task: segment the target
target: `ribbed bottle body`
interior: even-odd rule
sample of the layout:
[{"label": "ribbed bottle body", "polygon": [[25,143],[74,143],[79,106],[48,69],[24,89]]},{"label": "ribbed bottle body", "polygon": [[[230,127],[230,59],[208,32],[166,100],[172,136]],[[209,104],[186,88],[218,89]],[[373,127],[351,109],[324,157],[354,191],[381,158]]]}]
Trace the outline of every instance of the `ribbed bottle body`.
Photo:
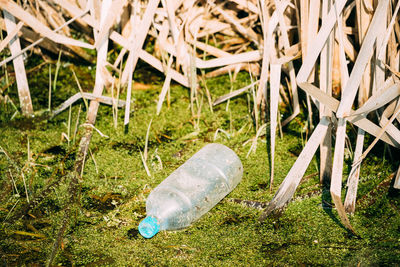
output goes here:
[{"label": "ribbed bottle body", "polygon": [[188,226],[199,218],[213,207],[230,192],[238,184],[242,177],[243,169],[240,159],[232,150],[221,144],[208,144],[177,169],[151,192],[146,203],[146,209],[147,215],[156,218],[160,226],[160,230],[174,230],[184,228]]}]

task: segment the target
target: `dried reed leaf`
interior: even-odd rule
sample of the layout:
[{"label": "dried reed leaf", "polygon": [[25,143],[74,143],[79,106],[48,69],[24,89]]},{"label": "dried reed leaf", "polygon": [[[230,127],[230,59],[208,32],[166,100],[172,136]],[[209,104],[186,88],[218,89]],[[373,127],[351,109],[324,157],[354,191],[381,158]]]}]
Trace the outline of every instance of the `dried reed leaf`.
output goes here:
[{"label": "dried reed leaf", "polygon": [[161,111],[162,105],[164,101],[165,97],[167,93],[170,88],[171,78],[171,72],[170,72],[173,59],[172,60],[172,55],[171,55],[168,61],[168,64],[166,72],[166,76],[162,89],[160,93],[159,98],[157,105],[157,109],[156,114],[159,115]]},{"label": "dried reed leaf", "polygon": [[365,115],[385,105],[390,102],[394,99],[400,96],[400,83],[397,83],[393,84],[393,79],[388,78],[389,82],[389,83],[385,88],[378,91],[373,95],[358,109],[351,113],[351,116],[360,115],[362,114]]},{"label": "dried reed leaf", "polygon": [[3,9],[7,11],[15,17],[22,21],[33,29],[37,32],[55,42],[67,45],[76,46],[91,49],[93,49],[93,45],[64,36],[56,33],[43,24],[37,19],[29,13],[23,9],[11,0],[1,0],[0,3]]},{"label": "dried reed leaf", "polygon": [[400,115],[400,105],[398,105],[394,113],[391,118],[390,118],[382,128],[379,133],[374,140],[359,158],[353,164],[353,166],[358,165],[361,163],[361,162],[367,155],[370,151],[376,144],[387,129],[388,126],[391,125],[391,124],[396,117]]},{"label": "dried reed leaf", "polygon": [[146,161],[141,150],[139,150],[142,162],[145,169],[146,173],[150,178],[151,176],[151,174],[146,162]]},{"label": "dried reed leaf", "polygon": [[245,52],[240,54],[217,58],[204,61],[200,59],[196,58],[196,64],[197,68],[201,69],[208,68],[213,68],[228,65],[240,63],[245,63],[249,62],[258,61],[262,58],[260,52],[258,51],[252,51],[248,52]]},{"label": "dried reed leaf", "polygon": [[[396,101],[394,101],[389,105],[388,105],[386,109],[384,111],[381,116],[380,125],[382,127],[384,127],[384,125],[387,125],[386,131],[396,142],[400,143],[400,130],[397,128],[391,123],[389,121],[388,117],[393,114],[393,113],[396,108]],[[397,105],[400,105],[399,100],[397,100]]]},{"label": "dried reed leaf", "polygon": [[385,49],[387,45],[391,34],[395,23],[396,21],[397,15],[399,11],[400,7],[400,1],[398,1],[396,5],[395,9],[392,15],[392,18],[386,31],[384,39],[381,44],[381,46],[378,53],[377,59],[382,61],[384,59],[385,53]]},{"label": "dried reed leaf", "polygon": [[[308,83],[300,83],[299,86],[300,87],[312,96],[316,98],[318,101],[322,103],[333,112],[336,112],[340,104],[338,100],[330,96],[323,92],[313,85]],[[381,128],[363,116],[359,115],[360,116],[349,117],[349,122],[350,122],[372,135],[377,136],[379,135]],[[381,136],[381,140],[395,147],[399,147],[399,144],[390,138],[386,133]]]},{"label": "dried reed leaf", "polygon": [[252,73],[256,76],[260,76],[260,66],[256,63],[244,64],[246,63],[237,63],[239,64],[234,64],[225,66],[217,69],[213,71],[207,72],[204,77],[207,78],[217,77],[218,76],[229,73],[229,72],[233,72],[237,70],[243,70],[248,71]]},{"label": "dried reed leaf", "polygon": [[355,231],[351,225],[347,215],[341,199],[342,181],[342,177],[344,156],[344,152],[346,132],[346,119],[339,117],[337,129],[336,134],[336,138],[334,154],[331,181],[330,188],[331,196],[342,223],[349,230],[354,233]]},{"label": "dried reed leaf", "polygon": [[[253,142],[252,143],[250,148],[247,154],[246,155],[246,159],[250,154],[251,153],[256,151],[259,137],[265,135],[265,130],[267,126],[267,124],[265,123],[259,127],[256,133],[256,136],[250,139],[249,141]],[[247,144],[247,142],[246,141],[243,145]]]},{"label": "dried reed leaf", "polygon": [[42,239],[47,237],[43,234],[39,233],[34,233],[23,231],[12,231],[13,235],[14,234],[27,236],[40,238]]},{"label": "dried reed leaf", "polygon": [[210,45],[204,43],[197,40],[195,41],[191,38],[189,36],[189,43],[195,46],[196,46],[196,48],[200,49],[206,52],[210,55],[217,57],[227,57],[231,56],[231,54],[223,50]]},{"label": "dried reed leaf", "polygon": [[327,130],[330,123],[328,118],[324,117],[322,119],[315,129],[310,138],[303,149],[298,158],[281,184],[278,190],[260,217],[260,221],[264,221],[269,214],[275,210],[284,208],[284,207],[292,198],[299,183],[311,161],[320,143],[325,135]]},{"label": "dried reed leaf", "polygon": [[395,179],[393,186],[394,188],[399,189],[400,189],[400,166],[399,166]]}]

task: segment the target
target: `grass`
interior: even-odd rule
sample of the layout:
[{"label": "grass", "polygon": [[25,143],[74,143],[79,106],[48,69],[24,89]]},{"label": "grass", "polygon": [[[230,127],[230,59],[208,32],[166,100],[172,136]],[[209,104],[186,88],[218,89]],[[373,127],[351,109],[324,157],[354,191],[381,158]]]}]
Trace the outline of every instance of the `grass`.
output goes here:
[{"label": "grass", "polygon": [[[78,265],[101,266],[183,266],[206,266],[325,265],[391,265],[400,263],[400,194],[390,188],[390,175],[397,163],[382,159],[382,149],[374,149],[362,168],[356,212],[350,219],[360,238],[349,234],[340,223],[336,211],[329,206],[330,200],[329,194],[321,189],[314,158],[294,198],[281,216],[271,216],[263,223],[257,222],[261,211],[228,201],[233,198],[263,201],[270,200],[302,149],[304,135],[300,118],[293,121],[284,130],[284,139],[277,139],[274,187],[269,191],[269,159],[265,137],[260,137],[256,152],[246,157],[252,143],[242,144],[256,135],[252,119],[248,112],[248,98],[245,94],[231,100],[227,112],[225,103],[214,107],[214,113],[210,111],[205,93],[199,124],[199,130],[195,135],[194,120],[190,108],[190,96],[188,90],[174,84],[171,89],[171,107],[164,106],[160,115],[155,116],[159,90],[133,92],[134,103],[128,132],[124,133],[123,112],[119,112],[118,127],[114,128],[112,107],[100,106],[96,127],[109,138],[102,137],[95,131],[90,147],[94,158],[88,156],[81,183],[80,207],[74,211],[56,262],[66,266]],[[3,189],[0,198],[0,264],[13,265],[44,264],[51,250],[51,245],[61,224],[63,206],[67,197],[68,180],[62,178],[73,166],[76,148],[75,144],[61,139],[69,117],[66,111],[51,121],[36,119],[32,122],[22,118],[7,120],[7,112],[3,112],[0,121],[0,145],[10,156],[12,163],[0,152],[0,182]],[[244,168],[243,179],[230,195],[190,227],[181,231],[161,232],[151,239],[145,239],[138,234],[137,226],[145,216],[145,200],[150,191],[205,144],[213,142],[216,129],[226,130],[231,136],[219,133],[216,141],[232,148],[242,160]],[[26,218],[9,220],[26,200],[20,171],[24,172],[30,198],[40,193],[43,188],[57,180],[62,181]],[[60,103],[67,92],[76,93],[75,84],[71,72],[61,67],[57,82],[66,87],[57,85],[57,91],[53,96],[53,103]],[[229,75],[206,81],[213,99],[230,91]],[[144,151],[147,128],[152,118],[149,134],[147,164],[152,175],[148,176],[143,166],[139,151]],[[250,77],[243,72],[233,84],[234,91],[250,83]],[[33,164],[26,165],[28,136]],[[75,105],[71,112],[71,121],[75,123],[79,105]],[[43,90],[43,101],[36,104],[47,108],[47,92]],[[9,173],[13,175],[20,195],[16,195]],[[47,67],[33,81],[48,76]],[[79,122],[84,123],[84,105]],[[76,72],[79,78],[90,74]],[[38,84],[36,90],[46,88]]]}]

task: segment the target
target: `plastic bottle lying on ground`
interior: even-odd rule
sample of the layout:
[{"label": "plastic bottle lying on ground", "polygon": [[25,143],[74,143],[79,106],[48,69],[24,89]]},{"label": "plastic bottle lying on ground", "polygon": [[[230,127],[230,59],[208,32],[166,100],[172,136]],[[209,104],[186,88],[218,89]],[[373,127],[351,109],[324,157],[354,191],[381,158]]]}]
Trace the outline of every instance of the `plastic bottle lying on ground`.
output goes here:
[{"label": "plastic bottle lying on ground", "polygon": [[243,169],[241,161],[233,151],[224,145],[213,143],[205,146],[182,165],[156,187],[149,195],[146,202],[146,210],[147,216],[139,225],[139,233],[146,238],[151,238],[161,230],[175,230],[185,228],[198,219],[207,212],[237,186],[241,179],[243,174]]}]

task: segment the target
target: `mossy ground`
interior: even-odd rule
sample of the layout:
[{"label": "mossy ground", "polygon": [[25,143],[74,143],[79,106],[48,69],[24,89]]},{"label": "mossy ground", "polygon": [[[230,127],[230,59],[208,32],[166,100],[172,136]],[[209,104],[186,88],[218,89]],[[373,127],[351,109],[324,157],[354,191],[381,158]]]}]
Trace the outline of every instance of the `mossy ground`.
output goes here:
[{"label": "mossy ground", "polygon": [[[94,132],[90,147],[91,154],[87,159],[81,183],[80,206],[74,211],[56,260],[59,265],[118,266],[227,266],[306,265],[400,265],[400,194],[390,187],[390,175],[398,164],[397,150],[392,150],[394,160],[389,158],[382,144],[369,156],[362,168],[356,213],[350,220],[359,237],[352,235],[340,224],[336,210],[330,207],[329,193],[322,190],[319,183],[317,159],[314,159],[296,193],[296,200],[290,203],[281,216],[272,216],[262,223],[257,220],[261,211],[228,201],[233,198],[262,201],[270,201],[301,150],[305,136],[302,118],[297,118],[284,130],[283,139],[277,138],[274,189],[269,191],[269,158],[265,135],[259,138],[257,150],[246,157],[251,145],[245,142],[255,136],[254,122],[249,111],[251,94],[245,94],[230,101],[228,109],[226,103],[219,105],[211,113],[205,93],[199,92],[199,99],[202,103],[200,117],[193,117],[190,108],[190,96],[187,89],[175,85],[171,87],[170,108],[165,103],[160,116],[155,115],[159,90],[135,91],[130,123],[127,133],[123,125],[123,111],[119,110],[117,129],[113,125],[112,107],[101,105],[95,126],[109,138],[105,138]],[[0,213],[0,265],[32,265],[45,263],[60,225],[68,194],[68,180],[62,179],[73,167],[77,146],[71,130],[69,145],[62,133],[68,134],[68,110],[51,120],[16,118],[9,120],[13,108],[2,104],[0,143],[11,159],[0,153],[0,182],[2,187]],[[244,167],[243,179],[230,195],[190,227],[181,231],[161,232],[152,239],[145,239],[138,234],[137,225],[144,218],[146,197],[152,189],[205,144],[213,142],[217,129],[224,129],[229,135],[219,132],[215,141],[227,145],[239,155]],[[38,195],[48,184],[61,179],[60,183],[24,220],[10,219],[27,200],[21,173],[23,171],[29,198]],[[68,70],[65,66],[60,75],[57,90],[53,95],[55,105],[78,91]],[[47,80],[46,68],[43,73],[31,74],[33,100],[41,95],[35,107],[46,108]],[[206,81],[214,99],[230,90],[229,76],[224,76]],[[139,151],[143,152],[147,128],[151,118],[147,163],[152,177],[146,174]],[[240,73],[233,85],[235,89],[251,83],[248,75]],[[74,129],[79,104],[75,104],[71,111],[71,128]],[[82,101],[80,120],[83,124],[86,111]],[[90,91],[90,82],[86,80],[86,89]],[[10,88],[8,93],[12,98],[14,89]],[[28,142],[31,155],[28,163]],[[12,178],[18,190],[17,195]],[[82,78],[86,74],[77,74]]]}]

